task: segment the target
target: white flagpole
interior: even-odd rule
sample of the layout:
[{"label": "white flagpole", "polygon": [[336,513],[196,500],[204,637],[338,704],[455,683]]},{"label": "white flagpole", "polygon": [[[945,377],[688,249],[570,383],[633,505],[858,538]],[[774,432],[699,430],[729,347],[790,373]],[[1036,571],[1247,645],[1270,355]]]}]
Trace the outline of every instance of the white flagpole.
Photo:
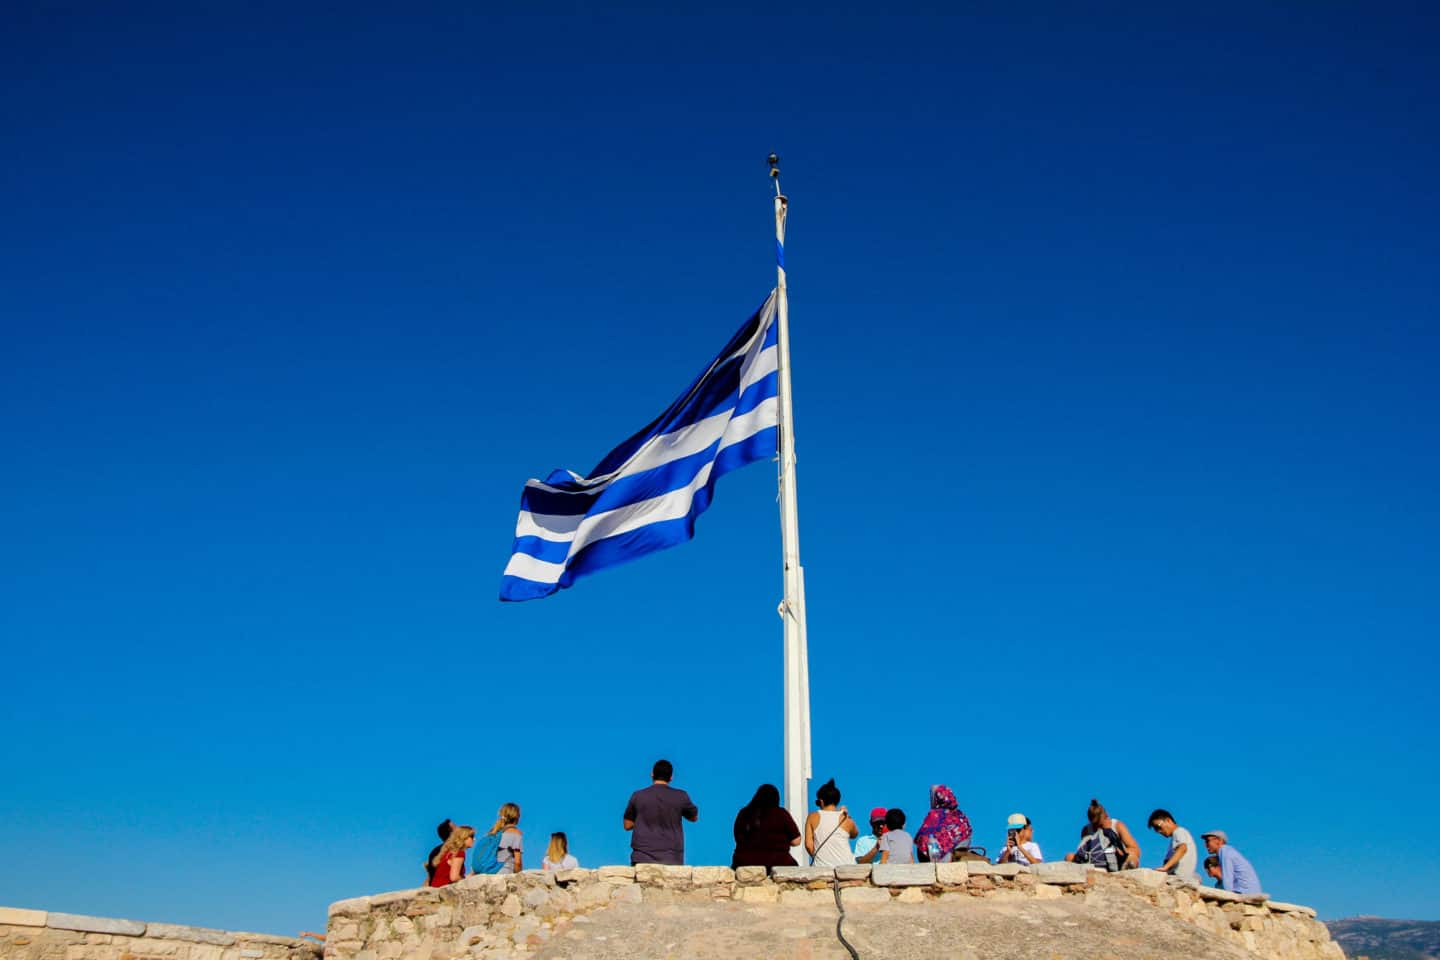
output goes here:
[{"label": "white flagpole", "polygon": [[[783,251],[788,200],[780,191],[778,159],[773,153],[768,157],[775,186],[774,202],[777,256],[779,495],[782,535],[784,598],[779,609],[784,625],[784,800],[786,808],[802,828],[808,811],[808,780],[810,776],[810,739],[808,661],[803,573],[800,561],[797,489],[795,473],[795,447],[788,321],[788,298]],[[803,862],[803,847],[794,847],[795,857]]]}]

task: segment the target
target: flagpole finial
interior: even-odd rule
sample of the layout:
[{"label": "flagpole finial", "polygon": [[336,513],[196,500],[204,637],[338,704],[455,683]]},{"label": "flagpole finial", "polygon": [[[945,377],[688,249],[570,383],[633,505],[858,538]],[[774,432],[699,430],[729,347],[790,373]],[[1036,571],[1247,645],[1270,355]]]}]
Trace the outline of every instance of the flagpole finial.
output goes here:
[{"label": "flagpole finial", "polygon": [[768,163],[770,168],[769,175],[775,182],[776,194],[780,196],[779,175],[780,177],[779,160],[778,155],[772,152],[768,157]]}]

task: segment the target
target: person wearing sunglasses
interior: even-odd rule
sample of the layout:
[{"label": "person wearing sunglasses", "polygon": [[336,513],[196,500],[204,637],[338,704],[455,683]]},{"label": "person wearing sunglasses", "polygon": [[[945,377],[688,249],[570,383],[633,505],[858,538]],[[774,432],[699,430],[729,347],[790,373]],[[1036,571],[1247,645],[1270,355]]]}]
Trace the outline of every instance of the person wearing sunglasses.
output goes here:
[{"label": "person wearing sunglasses", "polygon": [[1158,869],[1162,872],[1170,874],[1190,885],[1197,886],[1200,881],[1196,871],[1198,856],[1198,847],[1187,829],[1178,825],[1170,812],[1164,808],[1154,810],[1149,817],[1148,824],[1151,829],[1169,840],[1169,846],[1162,864]]}]

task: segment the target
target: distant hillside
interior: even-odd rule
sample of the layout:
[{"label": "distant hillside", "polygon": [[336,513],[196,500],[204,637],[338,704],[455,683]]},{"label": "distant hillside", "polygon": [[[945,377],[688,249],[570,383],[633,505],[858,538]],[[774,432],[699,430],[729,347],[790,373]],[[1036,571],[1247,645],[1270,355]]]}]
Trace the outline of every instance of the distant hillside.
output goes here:
[{"label": "distant hillside", "polygon": [[1440,960],[1440,921],[1418,921],[1383,919],[1376,917],[1358,917],[1326,922],[1334,940],[1339,943],[1349,958],[1368,957],[1372,960]]}]

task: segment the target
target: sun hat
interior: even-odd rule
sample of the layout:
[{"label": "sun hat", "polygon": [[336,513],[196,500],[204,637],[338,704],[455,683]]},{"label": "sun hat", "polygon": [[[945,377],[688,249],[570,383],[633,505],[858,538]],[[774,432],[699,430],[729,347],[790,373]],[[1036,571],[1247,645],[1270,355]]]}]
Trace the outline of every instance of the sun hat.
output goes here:
[{"label": "sun hat", "polygon": [[1216,830],[1212,830],[1201,834],[1202,839],[1213,836],[1219,839],[1222,844],[1228,843],[1228,837],[1224,831]]}]

